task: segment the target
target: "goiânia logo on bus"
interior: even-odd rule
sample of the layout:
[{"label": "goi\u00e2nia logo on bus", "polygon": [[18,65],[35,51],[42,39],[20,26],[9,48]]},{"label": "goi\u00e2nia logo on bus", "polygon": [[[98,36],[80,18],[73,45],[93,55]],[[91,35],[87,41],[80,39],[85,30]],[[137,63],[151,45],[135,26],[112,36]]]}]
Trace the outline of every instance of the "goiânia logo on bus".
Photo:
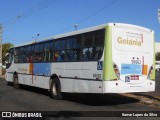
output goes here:
[{"label": "goi\u00e2nia logo on bus", "polygon": [[128,38],[125,39],[121,37],[118,37],[117,40],[119,44],[133,45],[136,46],[141,46],[142,42],[142,41],[130,39]]}]

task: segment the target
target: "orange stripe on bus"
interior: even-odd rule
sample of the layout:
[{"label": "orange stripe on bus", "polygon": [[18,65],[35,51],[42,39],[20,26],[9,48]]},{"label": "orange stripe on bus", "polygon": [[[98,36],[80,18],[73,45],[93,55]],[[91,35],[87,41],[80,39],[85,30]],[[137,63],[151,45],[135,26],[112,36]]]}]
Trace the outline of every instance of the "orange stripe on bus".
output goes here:
[{"label": "orange stripe on bus", "polygon": [[33,74],[33,63],[30,63],[29,66],[29,73]]},{"label": "orange stripe on bus", "polygon": [[143,75],[147,75],[148,67],[148,65],[143,65],[142,68],[143,66],[142,73]]}]

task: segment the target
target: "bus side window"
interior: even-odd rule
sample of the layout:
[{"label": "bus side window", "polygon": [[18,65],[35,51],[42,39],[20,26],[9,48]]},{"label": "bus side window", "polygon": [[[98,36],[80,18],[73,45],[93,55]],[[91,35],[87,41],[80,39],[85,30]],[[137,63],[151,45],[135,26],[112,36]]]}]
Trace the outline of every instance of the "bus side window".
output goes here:
[{"label": "bus side window", "polygon": [[65,61],[65,39],[60,39],[56,41],[55,42],[54,56],[54,61],[59,61],[57,62]]},{"label": "bus side window", "polygon": [[93,47],[92,51],[91,52],[91,59],[94,60],[99,60],[101,58],[103,51],[103,47]]},{"label": "bus side window", "polygon": [[15,54],[14,59],[15,63],[18,63],[19,61],[20,49],[21,48],[15,48]]},{"label": "bus side window", "polygon": [[9,50],[10,55],[11,53],[11,58],[9,62],[12,62],[13,60],[14,53],[14,49],[13,48]]},{"label": "bus side window", "polygon": [[55,43],[55,50],[54,48],[55,51],[60,50],[61,46],[61,41],[59,40],[58,39]]},{"label": "bus side window", "polygon": [[77,35],[74,43],[75,43],[74,46],[74,61],[80,61],[81,59],[81,52],[82,54],[81,50],[82,52],[81,48],[81,44],[82,38],[81,40],[81,35]]},{"label": "bus side window", "polygon": [[26,61],[26,47],[21,47],[20,49],[19,62],[21,63],[25,63]]},{"label": "bus side window", "polygon": [[73,53],[74,51],[74,58],[73,56],[74,61],[78,61],[81,60],[81,49],[74,49]]},{"label": "bus side window", "polygon": [[29,63],[32,63],[33,61],[33,56],[31,55],[27,55],[27,60],[25,60]]},{"label": "bus side window", "polygon": [[18,63],[18,56],[16,54],[14,57],[14,62],[17,63]]},{"label": "bus side window", "polygon": [[33,62],[33,56],[35,52],[34,53],[34,48],[36,48],[32,45],[33,46],[30,45],[28,46],[27,46],[26,50],[26,54],[27,58],[26,56],[26,62],[29,63]]},{"label": "bus side window", "polygon": [[92,48],[84,48],[83,51],[83,55],[82,56],[84,61],[92,59],[91,58],[91,54]]},{"label": "bus side window", "polygon": [[58,61],[57,60],[59,56],[59,51],[55,51],[57,52],[54,52],[54,59],[53,57],[54,61]]},{"label": "bus side window", "polygon": [[67,43],[66,48],[69,49],[73,49],[74,47],[75,38],[71,37],[70,36],[67,40]]},{"label": "bus side window", "polygon": [[48,42],[44,44],[44,60],[42,61],[47,62],[49,61],[50,52],[49,47],[49,42]]},{"label": "bus side window", "polygon": [[98,54],[97,58],[98,57],[97,59],[99,60],[102,56],[103,52],[103,46],[101,47],[97,47]]},{"label": "bus side window", "polygon": [[59,54],[57,60],[57,61],[61,62],[59,61],[64,61],[65,59],[65,51],[59,51]]},{"label": "bus side window", "polygon": [[49,43],[49,62],[55,61],[54,60],[54,51],[53,53],[54,47],[54,42],[52,41],[50,42]]},{"label": "bus side window", "polygon": [[97,46],[103,46],[104,44],[104,32],[106,31],[103,30],[98,31],[94,32],[94,45]]},{"label": "bus side window", "polygon": [[69,61],[73,61],[73,57],[74,55],[73,50],[67,50],[66,53],[66,60]]},{"label": "bus side window", "polygon": [[93,45],[93,33],[91,32],[89,33],[87,33],[83,35],[84,47],[89,47]]}]

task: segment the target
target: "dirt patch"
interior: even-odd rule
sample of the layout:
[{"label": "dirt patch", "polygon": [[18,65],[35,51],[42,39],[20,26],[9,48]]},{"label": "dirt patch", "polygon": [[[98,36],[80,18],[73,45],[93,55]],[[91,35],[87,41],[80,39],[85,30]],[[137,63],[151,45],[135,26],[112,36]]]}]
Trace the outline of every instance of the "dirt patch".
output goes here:
[{"label": "dirt patch", "polygon": [[144,95],[140,94],[142,95],[138,94],[121,94],[121,95],[133,98],[139,99],[140,101],[139,102],[146,105],[152,106],[158,108],[160,108],[160,96],[154,96]]}]

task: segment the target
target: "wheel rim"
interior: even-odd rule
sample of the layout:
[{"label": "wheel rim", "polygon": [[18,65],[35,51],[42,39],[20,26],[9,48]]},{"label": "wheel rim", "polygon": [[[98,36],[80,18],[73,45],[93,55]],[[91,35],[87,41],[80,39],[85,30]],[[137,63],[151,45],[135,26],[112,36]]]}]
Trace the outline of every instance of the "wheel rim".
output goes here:
[{"label": "wheel rim", "polygon": [[18,87],[18,78],[15,77],[14,80],[14,87]]},{"label": "wheel rim", "polygon": [[16,84],[18,84],[18,79],[16,77],[14,80],[15,85]]},{"label": "wheel rim", "polygon": [[57,95],[57,92],[55,82],[52,86],[52,91],[54,95]]}]

